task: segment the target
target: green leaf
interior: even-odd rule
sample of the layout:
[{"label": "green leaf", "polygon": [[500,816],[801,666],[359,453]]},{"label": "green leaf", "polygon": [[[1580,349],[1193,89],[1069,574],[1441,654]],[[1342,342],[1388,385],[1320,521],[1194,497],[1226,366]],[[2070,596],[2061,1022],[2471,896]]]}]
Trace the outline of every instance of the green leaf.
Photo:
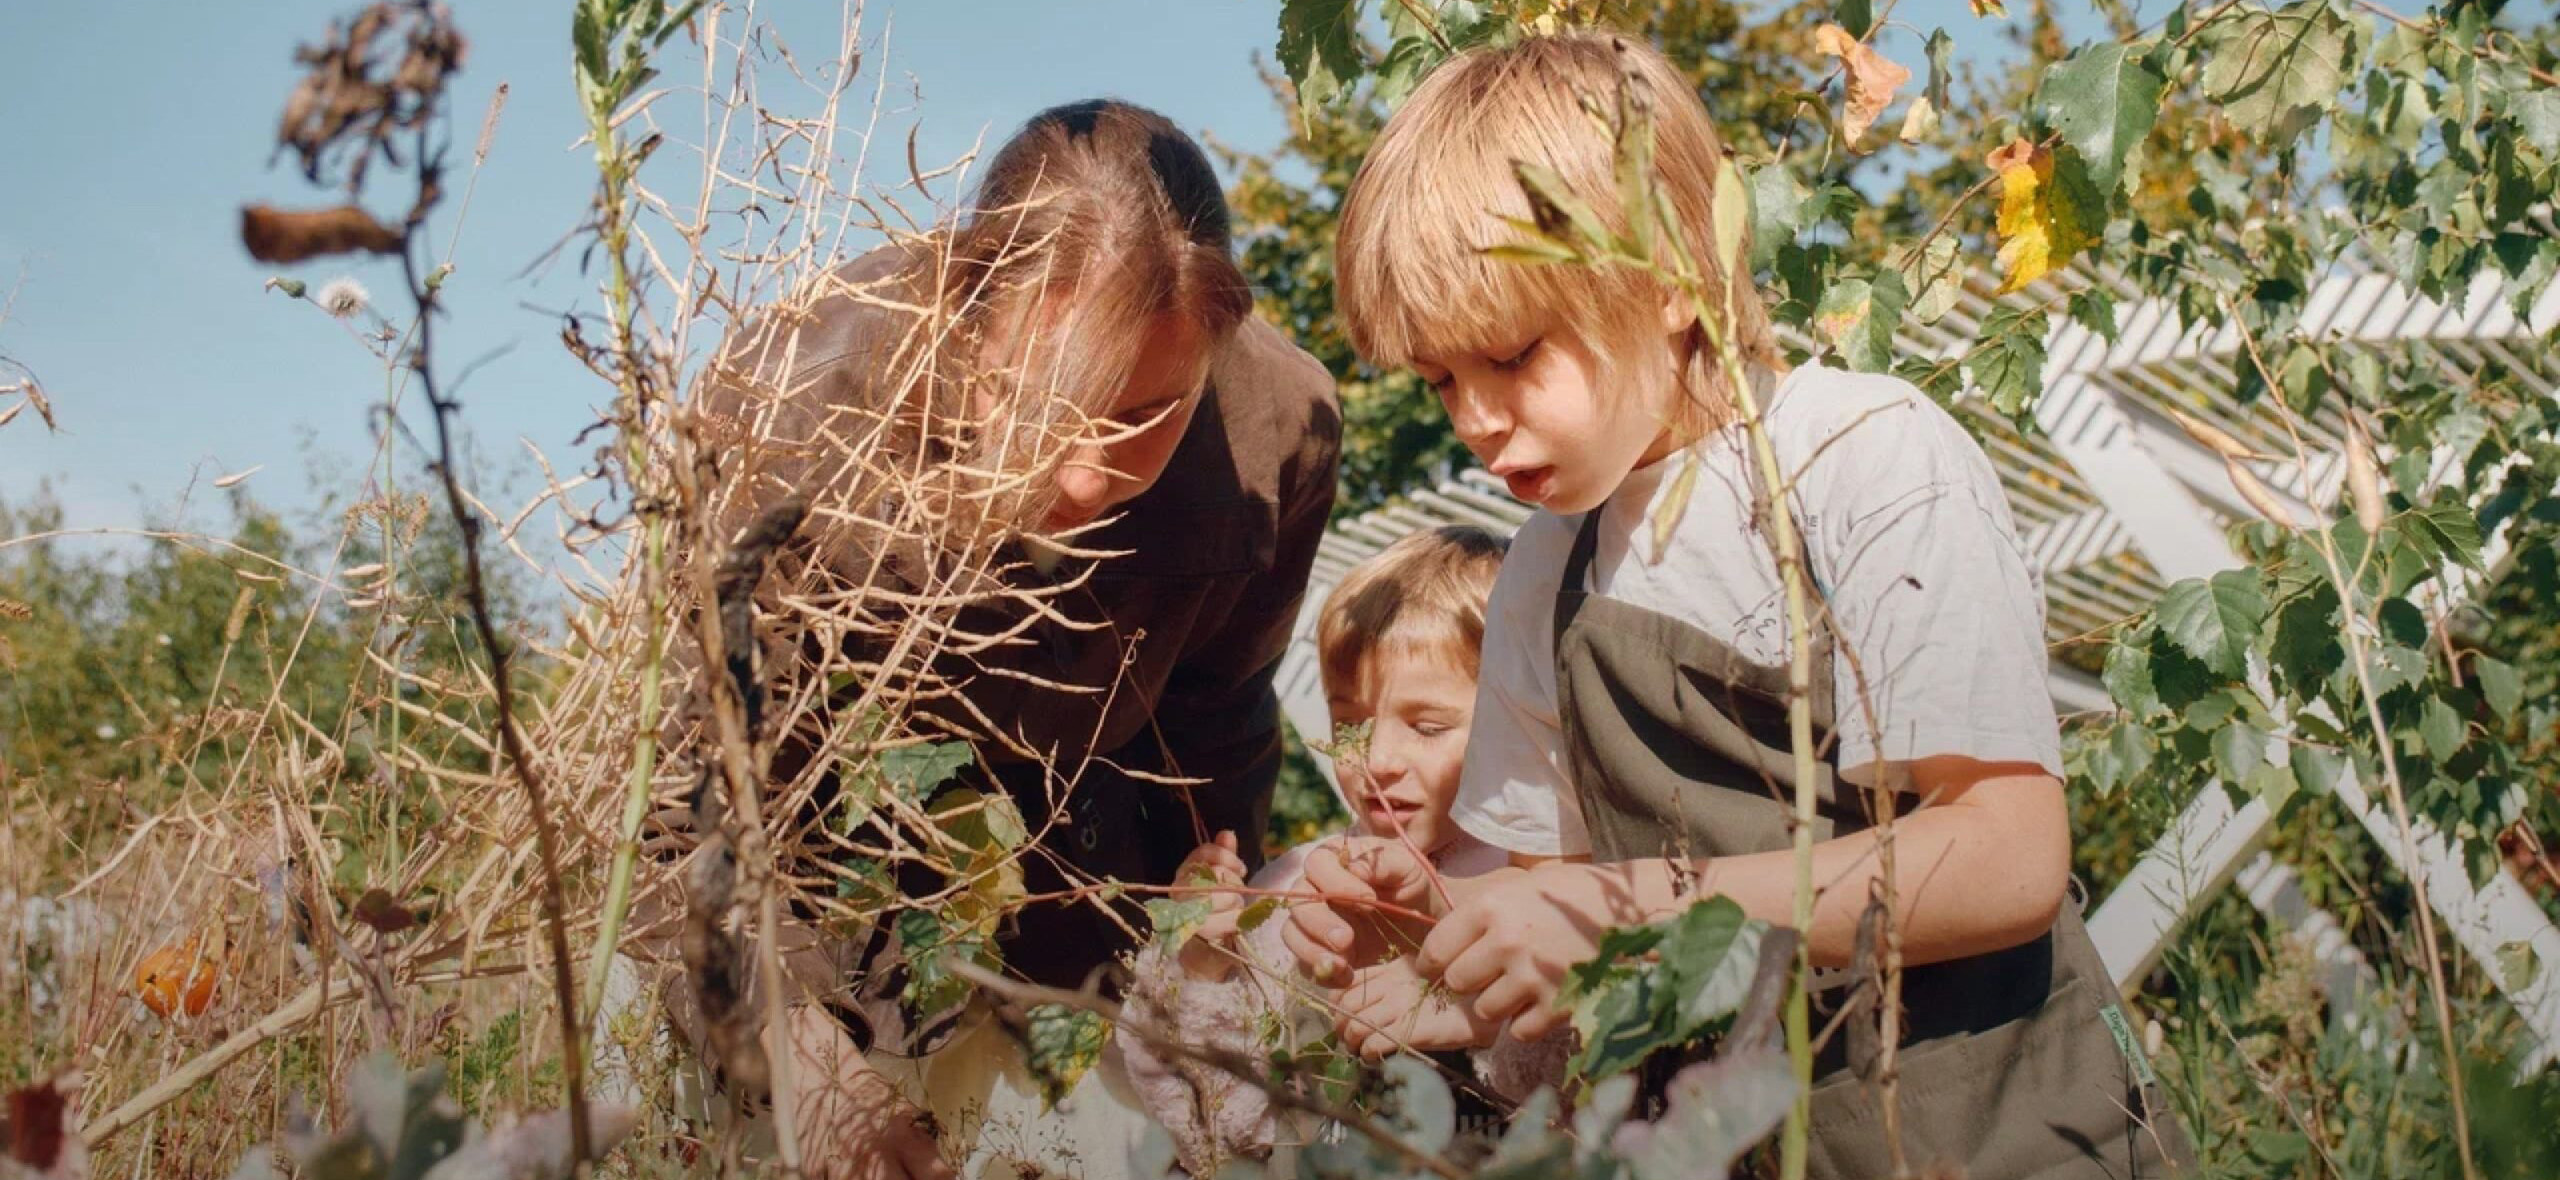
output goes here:
[{"label": "green leaf", "polygon": [[580,2],[573,10],[572,19],[573,45],[576,63],[581,80],[591,85],[601,85],[608,74],[607,57],[603,30],[598,23],[592,5]]},{"label": "green leaf", "polygon": [[2049,319],[2042,309],[2026,312],[2004,305],[1983,320],[1976,346],[1964,364],[1968,377],[1996,410],[2016,420],[2028,415],[2041,393]]},{"label": "green leaf", "polygon": [[2244,793],[2263,802],[2272,814],[2281,817],[2286,806],[2298,791],[2299,785],[2293,771],[2281,763],[2267,762],[2254,767],[2242,781]]},{"label": "green leaf", "polygon": [[2518,940],[2502,945],[2495,954],[2501,975],[2509,992],[2521,992],[2531,987],[2538,976],[2541,965],[2530,941]]},{"label": "green leaf", "polygon": [[2237,8],[2213,24],[2219,33],[2206,57],[2201,83],[2205,96],[2221,105],[2223,116],[2261,151],[2280,151],[2334,104],[2360,64],[2358,28],[2324,0],[2303,0],[2274,12],[2254,7]]},{"label": "green leaf", "polygon": [[1853,369],[1864,372],[1889,372],[1894,358],[1895,336],[1908,296],[1898,271],[1880,271],[1873,280],[1849,279],[1835,281],[1826,291],[1815,313],[1815,326]]},{"label": "green leaf", "polygon": [[1350,87],[1364,69],[1357,28],[1359,0],[1282,0],[1276,55],[1285,73],[1296,86],[1301,109],[1316,109]]},{"label": "green leaf", "polygon": [[2211,744],[2217,770],[2225,783],[2236,785],[2244,784],[2251,773],[2262,766],[2268,740],[2267,735],[2245,724],[2233,723],[2214,731]]},{"label": "green leaf", "polygon": [[1399,105],[1418,86],[1425,75],[1443,61],[1445,56],[1434,42],[1422,37],[1405,37],[1394,42],[1376,72],[1373,92],[1377,101],[1391,109]]},{"label": "green leaf", "polygon": [[2430,756],[2439,763],[2446,761],[2462,748],[2468,737],[2468,726],[2459,713],[2440,697],[2429,696],[2421,709],[2419,733]]},{"label": "green leaf", "polygon": [[1429,1155],[1443,1152],[1454,1135],[1456,1123],[1455,1103],[1449,1087],[1433,1066],[1407,1053],[1388,1059],[1382,1070],[1395,1091],[1395,1104],[1389,1120],[1409,1145]]},{"label": "green leaf", "polygon": [[1871,0],[1833,0],[1833,19],[1853,37],[1863,40],[1874,26],[1874,20]]},{"label": "green leaf", "polygon": [[1169,950],[1177,947],[1210,916],[1213,907],[1211,898],[1203,896],[1190,898],[1159,897],[1148,900],[1142,904],[1152,924],[1156,944]]},{"label": "green leaf", "polygon": [[1949,93],[1949,60],[1952,48],[1952,39],[1942,27],[1932,31],[1925,44],[1927,75],[1924,96],[1942,113],[1952,109]]},{"label": "green leaf", "polygon": [[2106,659],[2102,679],[2113,700],[2135,718],[2143,718],[2161,710],[2163,706],[2153,682],[2147,632],[2138,632],[2119,639],[2111,646]]},{"label": "green leaf", "polygon": [[2038,111],[2084,159],[2088,177],[2103,196],[2111,196],[2130,178],[2124,167],[2128,153],[2149,134],[2159,114],[2166,79],[2148,63],[2149,42],[2101,41],[2048,68],[2034,100]]},{"label": "green leaf", "polygon": [[[1754,205],[1751,193],[1735,163],[1727,159],[1720,162],[1715,177],[1711,206],[1717,267],[1727,276],[1739,275],[1746,260],[1743,249],[1746,232],[1751,223]],[[1649,175],[1639,184],[1650,185]]]},{"label": "green leaf", "polygon": [[2454,497],[2446,496],[2425,507],[2412,509],[2399,515],[2393,522],[2407,539],[2426,548],[2431,556],[2476,570],[2480,569],[2481,536],[2477,518],[2469,507]]},{"label": "green leaf", "polygon": [[1100,1059],[1112,1025],[1096,1013],[1053,1003],[1034,1006],[1026,1012],[1026,1064],[1041,1088],[1045,1104],[1053,1108]]},{"label": "green leaf", "polygon": [[1238,914],[1237,927],[1240,932],[1250,933],[1268,922],[1280,909],[1282,899],[1275,897],[1264,897],[1243,908]]},{"label": "green leaf", "polygon": [[2118,340],[2120,330],[2116,305],[2112,297],[2104,288],[2091,286],[2072,293],[2068,298],[2067,311],[2069,317],[2089,331],[2112,344]]},{"label": "green leaf", "polygon": [[2526,141],[2547,157],[2560,156],[2560,89],[2536,88],[2513,98],[2512,114]]},{"label": "green leaf", "polygon": [[1760,942],[1767,924],[1749,921],[1737,903],[1718,895],[1693,904],[1677,918],[1660,946],[1660,959],[1670,994],[1678,1006],[1674,1035],[1684,1041],[1711,1022],[1734,1013],[1746,997],[1758,966]]},{"label": "green leaf", "polygon": [[1751,219],[1751,247],[1749,267],[1755,273],[1773,266],[1780,248],[1794,243],[1809,194],[1783,165],[1775,163],[1752,169],[1749,176]]},{"label": "green leaf", "polygon": [[2512,718],[2522,702],[2524,689],[2521,676],[2512,665],[2484,656],[2474,660],[2473,673],[2479,682],[2483,697],[2501,718]]},{"label": "green leaf", "polygon": [[2292,771],[2300,786],[2319,796],[2332,795],[2348,769],[2348,760],[2344,755],[2324,747],[2307,744],[2295,744],[2291,750],[2290,762]]},{"label": "green leaf", "polygon": [[2342,663],[2345,656],[2336,619],[2337,599],[2334,589],[2324,584],[2289,598],[2276,610],[2275,628],[2268,653],[2270,668],[2290,692],[2307,699]]},{"label": "green leaf", "polygon": [[2147,773],[2153,763],[2153,754],[2147,730],[2135,724],[2121,724],[2115,727],[2108,740],[2108,749],[2122,782],[2130,787]]},{"label": "green leaf", "polygon": [[2190,578],[2171,587],[2158,604],[2158,621],[2162,634],[2215,672],[2232,678],[2245,674],[2250,647],[2258,635],[2268,610],[2252,570],[2228,570],[2215,574],[2209,582]]},{"label": "green leaf", "polygon": [[1951,310],[1962,291],[1963,268],[1958,262],[1958,243],[1953,236],[1941,235],[1932,239],[1921,251],[1911,252],[1900,271],[1901,280],[1906,290],[1916,293],[1907,311],[1911,319],[1921,325],[1933,324]]},{"label": "green leaf", "polygon": [[926,798],[936,789],[948,782],[973,761],[972,747],[964,742],[925,742],[890,748],[880,752],[878,759],[881,774],[908,799]]},{"label": "green leaf", "polygon": [[1513,169],[1531,208],[1532,219],[1542,233],[1581,250],[1606,251],[1616,243],[1616,237],[1590,205],[1575,194],[1562,178],[1550,168],[1528,161],[1514,161]]},{"label": "green leaf", "polygon": [[1775,1130],[1794,1104],[1798,1085],[1783,1053],[1762,1048],[1682,1068],[1666,1087],[1664,1111],[1656,1122],[1623,1124],[1607,1142],[1626,1161],[1634,1180],[1723,1180],[1749,1150]]}]

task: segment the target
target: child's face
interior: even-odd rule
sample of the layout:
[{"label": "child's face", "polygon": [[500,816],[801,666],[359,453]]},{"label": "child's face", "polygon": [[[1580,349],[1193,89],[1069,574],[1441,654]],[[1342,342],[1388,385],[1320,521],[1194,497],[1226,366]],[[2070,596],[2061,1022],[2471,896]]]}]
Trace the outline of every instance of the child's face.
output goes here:
[{"label": "child's face", "polygon": [[1426,646],[1383,645],[1367,659],[1354,696],[1328,700],[1335,727],[1373,723],[1365,760],[1358,767],[1336,762],[1345,792],[1356,809],[1356,819],[1369,834],[1392,837],[1400,828],[1418,851],[1433,852],[1456,834],[1449,816],[1457,791],[1470,725],[1477,681],[1455,660]]},{"label": "child's face", "polygon": [[1639,332],[1630,356],[1613,356],[1607,367],[1581,334],[1552,323],[1541,332],[1466,355],[1417,357],[1412,366],[1439,393],[1461,442],[1518,498],[1558,514],[1584,513],[1604,502],[1632,470],[1672,450],[1671,409],[1675,392],[1671,340]]}]

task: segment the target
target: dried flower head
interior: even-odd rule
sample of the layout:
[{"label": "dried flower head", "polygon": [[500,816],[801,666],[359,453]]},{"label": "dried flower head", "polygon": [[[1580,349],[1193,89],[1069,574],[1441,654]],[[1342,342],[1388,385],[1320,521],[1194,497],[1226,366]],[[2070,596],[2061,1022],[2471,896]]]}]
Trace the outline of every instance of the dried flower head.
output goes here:
[{"label": "dried flower head", "polygon": [[350,277],[337,277],[324,284],[314,298],[314,302],[330,315],[340,318],[350,318],[369,307],[369,292],[359,283]]}]

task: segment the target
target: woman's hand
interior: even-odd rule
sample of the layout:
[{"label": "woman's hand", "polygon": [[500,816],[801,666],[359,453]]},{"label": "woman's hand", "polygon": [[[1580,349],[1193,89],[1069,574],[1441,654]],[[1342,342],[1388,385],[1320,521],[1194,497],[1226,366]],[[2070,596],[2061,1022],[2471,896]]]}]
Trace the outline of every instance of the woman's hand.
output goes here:
[{"label": "woman's hand", "polygon": [[1415,957],[1415,971],[1462,995],[1475,1018],[1498,1025],[1507,1021],[1515,1037],[1525,1042],[1543,1039],[1563,1017],[1553,1006],[1567,969],[1596,955],[1599,936],[1608,928],[1650,920],[1651,908],[1634,887],[1641,869],[1664,863],[1653,861],[1611,865],[1553,862],[1491,880],[1462,898],[1458,907],[1434,928]]},{"label": "woman's hand", "polygon": [[1234,891],[1245,883],[1246,872],[1233,831],[1222,831],[1210,842],[1199,845],[1178,867],[1174,884],[1193,887],[1206,880],[1221,888],[1209,893],[1212,913],[1183,944],[1177,958],[1186,973],[1199,980],[1225,980],[1239,964],[1233,949],[1239,933],[1242,897]]},{"label": "woman's hand", "polygon": [[1337,1027],[1343,1046],[1372,1062],[1401,1049],[1429,1051],[1489,1046],[1500,1032],[1500,1023],[1478,1018],[1464,999],[1438,989],[1416,972],[1410,958],[1396,958],[1358,972],[1351,985],[1336,995]]},{"label": "woman's hand", "polygon": [[815,1180],[957,1180],[957,1171],[943,1160],[921,1112],[865,1060],[837,1021],[820,1008],[795,1006],[788,1017],[794,1064],[794,1109],[804,1174]]},{"label": "woman's hand", "polygon": [[1402,841],[1375,837],[1353,837],[1313,850],[1306,862],[1305,887],[1328,900],[1293,903],[1283,940],[1311,979],[1331,987],[1348,985],[1354,972],[1420,947],[1432,924],[1383,914],[1375,902],[1436,916],[1439,904],[1430,868]]}]

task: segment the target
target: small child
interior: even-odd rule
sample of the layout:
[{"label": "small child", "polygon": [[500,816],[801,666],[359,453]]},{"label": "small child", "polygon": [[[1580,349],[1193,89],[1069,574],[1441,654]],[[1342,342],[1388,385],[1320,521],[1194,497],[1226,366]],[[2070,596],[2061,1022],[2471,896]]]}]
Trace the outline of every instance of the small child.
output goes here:
[{"label": "small child", "polygon": [[[1484,606],[1501,562],[1505,542],[1478,528],[1446,527],[1409,535],[1351,571],[1324,604],[1316,634],[1321,675],[1336,732],[1366,726],[1365,751],[1346,751],[1334,764],[1354,815],[1352,831],[1413,850],[1447,878],[1461,879],[1505,866],[1508,856],[1449,823],[1474,708]],[[1242,932],[1239,919],[1255,897],[1219,892],[1212,917],[1171,956],[1151,947],[1138,956],[1125,1019],[1192,1043],[1262,1058],[1270,1031],[1311,1010],[1335,1009],[1346,1047],[1374,1058],[1394,1048],[1477,1049],[1477,1071],[1496,1092],[1518,1098],[1561,1078],[1565,1036],[1535,1046],[1500,1040],[1500,1026],[1432,996],[1400,958],[1371,969],[1337,994],[1309,990],[1279,936],[1287,921],[1275,918]],[[1154,1053],[1138,1038],[1123,1035],[1116,1042],[1145,1107],[1172,1133],[1185,1166],[1195,1176],[1213,1175],[1220,1160],[1269,1152],[1278,1127],[1264,1092],[1221,1071]],[[1232,832],[1197,847],[1176,879],[1247,885]],[[1318,842],[1292,849],[1252,877],[1249,891],[1288,892],[1302,889],[1302,866]]]},{"label": "small child", "polygon": [[[1814,597],[1815,905],[1806,938],[1818,967],[1849,967],[1871,897],[1893,889],[1904,960],[1898,1151],[1843,1036],[1817,1060],[1809,1173],[1844,1179],[1949,1165],[1974,1180],[2163,1176],[2188,1153],[2067,893],[2071,849],[2037,590],[1994,471],[1961,425],[1906,381],[1809,365],[1788,371],[1749,275],[1722,273],[1711,230],[1723,148],[1696,91],[1654,48],[1630,38],[1574,33],[1464,52],[1429,77],[1381,131],[1344,201],[1336,249],[1338,303],[1352,342],[1371,364],[1412,367],[1441,395],[1460,440],[1517,496],[1541,509],[1515,536],[1487,609],[1478,704],[1452,820],[1467,833],[1511,851],[1520,867],[1443,886],[1403,851],[1372,839],[1308,857],[1309,887],[1341,901],[1292,907],[1287,942],[1320,979],[1338,979],[1378,957],[1382,942],[1355,924],[1381,902],[1438,913],[1413,966],[1525,1038],[1556,1025],[1560,980],[1608,928],[1651,921],[1722,893],[1762,920],[1791,922],[1797,879],[1786,597],[1772,523],[1798,524]],[[1616,144],[1584,107],[1610,108],[1625,85],[1652,111],[1654,177],[1686,254],[1704,268],[1705,307],[1638,267],[1526,266],[1488,255],[1532,215],[1514,168],[1538,163],[1606,221],[1619,218]],[[1782,477],[1764,481],[1717,340],[1738,352]],[[1901,792],[1888,881],[1866,789]],[[1854,987],[1817,979],[1817,1002],[1838,1012]]]}]

